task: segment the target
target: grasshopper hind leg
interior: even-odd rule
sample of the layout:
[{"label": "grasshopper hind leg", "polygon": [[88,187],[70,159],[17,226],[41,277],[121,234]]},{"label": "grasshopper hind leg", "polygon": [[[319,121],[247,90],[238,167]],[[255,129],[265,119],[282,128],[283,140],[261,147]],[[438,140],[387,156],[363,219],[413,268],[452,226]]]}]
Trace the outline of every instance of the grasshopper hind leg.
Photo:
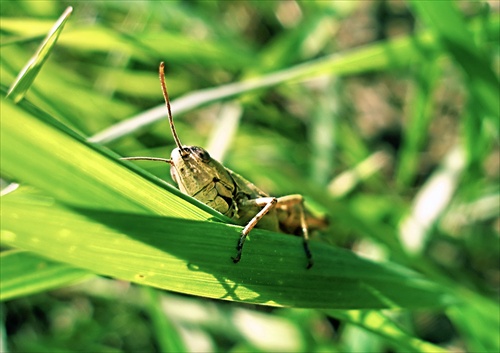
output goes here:
[{"label": "grasshopper hind leg", "polygon": [[305,217],[304,206],[303,199],[302,199],[299,205],[300,206],[299,210],[300,214],[300,221],[302,230],[303,244],[303,245],[307,260],[307,264],[306,268],[309,269],[313,266],[314,262],[313,260],[311,251],[309,247],[309,234],[307,224]]}]

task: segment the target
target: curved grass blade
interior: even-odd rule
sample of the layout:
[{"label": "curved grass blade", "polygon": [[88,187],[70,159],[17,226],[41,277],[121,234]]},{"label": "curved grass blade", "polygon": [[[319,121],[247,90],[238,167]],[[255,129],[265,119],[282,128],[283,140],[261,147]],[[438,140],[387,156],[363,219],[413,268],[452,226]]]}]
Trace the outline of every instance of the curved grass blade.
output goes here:
[{"label": "curved grass blade", "polygon": [[11,179],[35,186],[60,202],[77,207],[81,207],[167,215],[173,217],[200,219],[204,220],[214,217],[225,218],[199,202],[198,207],[193,205],[193,201],[173,187],[158,179],[142,173],[130,163],[128,167],[110,152],[97,146],[92,146],[75,133],[70,131],[49,116],[39,116],[40,112],[24,110],[25,105],[16,105],[3,98],[2,103],[1,138],[2,149],[1,158],[2,173]]},{"label": "curved grass blade", "polygon": [[72,12],[72,7],[68,7],[60,17],[48,34],[40,46],[35,54],[19,74],[14,82],[11,86],[7,95],[9,97],[16,103],[23,99],[26,93],[34,81],[42,66],[50,54],[57,41],[58,38],[64,27],[64,26]]},{"label": "curved grass blade", "polygon": [[236,265],[230,260],[242,227],[218,223],[90,209],[69,209],[59,205],[36,202],[11,194],[2,199],[2,244],[34,252],[49,259],[69,264],[95,273],[172,291],[198,296],[273,306],[344,309],[389,308],[409,308],[447,305],[449,299],[442,288],[395,264],[378,264],[361,258],[349,251],[339,249],[317,242],[311,244],[316,264],[311,270],[305,270],[306,260],[302,251],[300,238],[259,230],[254,231],[246,246],[242,262]]}]

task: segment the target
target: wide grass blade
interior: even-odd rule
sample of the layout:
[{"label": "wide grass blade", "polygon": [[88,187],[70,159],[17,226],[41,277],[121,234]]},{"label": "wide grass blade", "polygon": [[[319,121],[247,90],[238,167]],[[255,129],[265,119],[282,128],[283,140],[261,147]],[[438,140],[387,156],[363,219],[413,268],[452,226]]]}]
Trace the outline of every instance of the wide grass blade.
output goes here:
[{"label": "wide grass blade", "polygon": [[188,198],[174,188],[158,179],[148,176],[153,183],[148,182],[131,169],[140,170],[132,165],[128,168],[113,153],[91,145],[50,117],[34,110],[27,111],[3,99],[2,104],[1,138],[2,150],[1,157],[2,171],[13,180],[23,182],[45,191],[49,195],[64,203],[74,206],[168,215],[174,217],[201,219],[212,218],[210,214],[202,211],[199,206],[216,215],[215,211],[201,204],[197,207],[181,198]]},{"label": "wide grass blade", "polygon": [[315,308],[386,308],[439,306],[447,304],[447,297],[442,289],[412,272],[393,264],[377,264],[358,257],[351,252],[315,242],[311,244],[316,264],[311,270],[305,270],[306,261],[300,238],[255,229],[246,245],[242,261],[236,265],[231,260],[242,227],[223,224],[100,210],[84,209],[67,209],[58,205],[31,201],[13,194],[4,197],[2,211],[2,244],[35,252],[49,259],[64,262],[96,273],[137,283],[192,295],[266,305]]}]

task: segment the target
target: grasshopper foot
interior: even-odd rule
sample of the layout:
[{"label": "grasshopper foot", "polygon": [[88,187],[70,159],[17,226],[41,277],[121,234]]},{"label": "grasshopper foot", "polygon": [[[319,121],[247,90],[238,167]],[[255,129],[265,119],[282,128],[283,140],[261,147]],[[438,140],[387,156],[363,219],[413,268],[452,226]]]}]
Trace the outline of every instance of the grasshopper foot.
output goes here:
[{"label": "grasshopper foot", "polygon": [[241,258],[241,253],[238,253],[236,257],[231,257],[231,258],[235,264],[239,262]]},{"label": "grasshopper foot", "polygon": [[303,244],[304,249],[307,259],[307,265],[306,269],[310,269],[313,265],[314,263],[310,249],[307,241],[305,240],[304,239]]},{"label": "grasshopper foot", "polygon": [[246,236],[245,232],[244,234],[243,232],[239,239],[238,243],[236,247],[237,253],[236,257],[231,257],[233,261],[233,263],[237,263],[240,261],[242,253],[243,246]]},{"label": "grasshopper foot", "polygon": [[237,255],[235,257],[231,257],[233,261],[235,264],[239,262],[241,258],[242,252],[242,244],[243,243],[239,242],[237,248],[236,246],[237,251]]}]

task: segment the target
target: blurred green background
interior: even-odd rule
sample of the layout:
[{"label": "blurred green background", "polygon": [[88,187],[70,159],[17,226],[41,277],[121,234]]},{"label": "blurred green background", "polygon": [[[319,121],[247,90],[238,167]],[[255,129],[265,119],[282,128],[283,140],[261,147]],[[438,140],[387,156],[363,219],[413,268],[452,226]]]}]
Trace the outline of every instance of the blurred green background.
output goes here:
[{"label": "blurred green background", "polygon": [[[183,143],[203,146],[217,159],[274,196],[302,193],[311,208],[330,219],[330,229],[316,235],[313,241],[347,249],[375,261],[395,263],[420,273],[424,279],[444,287],[453,300],[449,305],[393,310],[342,310],[333,303],[324,310],[267,307],[205,299],[183,289],[181,280],[175,294],[117,279],[95,276],[90,273],[108,274],[76,262],[58,242],[37,244],[35,233],[45,233],[39,222],[51,217],[41,208],[61,204],[64,210],[92,204],[91,191],[64,174],[91,172],[81,151],[72,148],[74,171],[59,163],[64,146],[37,125],[10,127],[14,116],[2,99],[2,210],[2,223],[13,219],[17,212],[35,210],[37,222],[23,222],[30,236],[24,243],[2,224],[2,319],[0,350],[16,352],[257,351],[302,352],[430,352],[439,351],[496,352],[500,350],[499,323],[500,256],[499,31],[499,1],[452,2],[412,1],[183,1],[99,2],[1,1],[0,81],[4,97],[67,5],[74,9],[43,66],[33,83],[28,78],[23,109],[103,154],[109,149],[123,156],[147,155],[167,158],[175,145],[165,120],[157,69],[160,61],[166,61],[166,76],[178,132]],[[172,183],[166,165],[145,162],[135,164],[160,178]],[[14,148],[12,142],[25,135],[28,140],[56,142],[44,152],[25,142]],[[103,204],[102,211],[134,209],[118,204]],[[119,179],[106,184],[110,195],[122,187]],[[80,239],[92,244],[83,227]],[[62,228],[55,218],[51,230]],[[124,253],[122,263],[134,260]],[[212,90],[229,84],[226,91]],[[14,192],[11,182],[21,182]],[[103,268],[114,265],[103,260]]]}]

